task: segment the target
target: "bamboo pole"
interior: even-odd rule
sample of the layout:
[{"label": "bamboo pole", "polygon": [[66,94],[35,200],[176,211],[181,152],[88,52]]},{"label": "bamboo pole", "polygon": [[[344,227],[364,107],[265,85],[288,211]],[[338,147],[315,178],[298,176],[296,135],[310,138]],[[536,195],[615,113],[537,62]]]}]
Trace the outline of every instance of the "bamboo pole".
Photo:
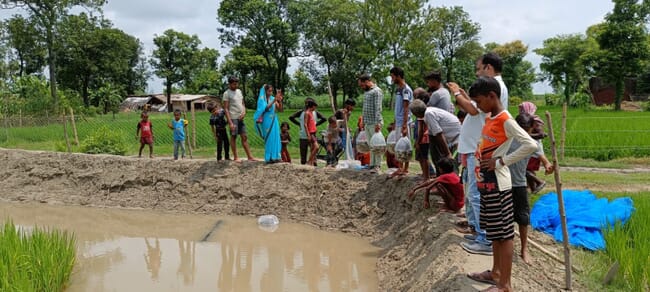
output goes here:
[{"label": "bamboo pole", "polygon": [[22,109],[19,109],[19,127],[22,127],[23,125],[22,113]]},{"label": "bamboo pole", "polygon": [[75,145],[78,146],[79,146],[78,132],[77,131],[75,119],[74,114],[72,107],[69,108],[70,111],[72,128],[73,130]]},{"label": "bamboo pole", "polygon": [[[187,147],[188,153],[191,159],[193,158],[192,153],[192,146],[190,142],[189,141],[189,137],[187,129],[187,125],[183,127],[185,134],[185,143]],[[183,115],[183,119],[186,120],[187,120],[186,113],[184,110]]]},{"label": "bamboo pole", "polygon": [[63,128],[64,136],[68,153],[71,153],[72,151],[70,142],[67,129],[67,118],[65,114],[65,111],[63,111],[63,118],[62,116]]},{"label": "bamboo pole", "polygon": [[562,106],[562,130],[560,138],[560,160],[561,158],[563,162],[564,160],[564,143],[566,140],[566,118],[567,106],[566,101]]},{"label": "bamboo pole", "polygon": [[546,112],[546,116],[548,124],[549,136],[551,143],[551,150],[552,150],[555,181],[559,209],[562,228],[564,251],[565,272],[566,282],[566,289],[571,291],[572,284],[571,277],[572,268],[570,255],[569,240],[564,203],[562,192],[562,186],[556,146],[556,142],[553,131],[551,115],[547,110]]},{"label": "bamboo pole", "polygon": [[192,130],[192,145],[195,149],[196,147],[196,124],[195,107],[195,103],[193,102],[191,102],[191,112],[192,124],[191,122]]}]

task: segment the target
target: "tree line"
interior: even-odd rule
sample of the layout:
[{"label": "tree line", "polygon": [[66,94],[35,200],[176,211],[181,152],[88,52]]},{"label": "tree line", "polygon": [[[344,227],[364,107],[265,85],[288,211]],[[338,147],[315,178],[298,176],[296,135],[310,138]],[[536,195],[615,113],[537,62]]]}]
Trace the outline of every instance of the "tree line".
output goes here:
[{"label": "tree line", "polygon": [[[21,0],[23,6],[7,7],[25,11],[2,22],[0,44],[0,80],[5,99],[3,112],[8,113],[18,106],[34,111],[58,109],[60,105],[95,109],[102,112],[115,111],[125,95],[145,93],[148,79],[154,74],[163,79],[168,98],[172,92],[211,94],[218,95],[225,87],[225,76],[238,75],[245,96],[252,101],[261,84],[272,83],[278,88],[285,88],[288,97],[332,92],[335,104],[360,95],[355,76],[363,72],[372,72],[381,86],[390,86],[384,78],[392,66],[404,67],[407,82],[413,86],[426,85],[422,77],[427,71],[440,70],[447,81],[454,81],[466,87],[474,80],[475,60],[485,52],[494,51],[504,59],[503,76],[511,94],[524,100],[533,98],[532,83],[546,79],[568,103],[578,94],[590,94],[587,89],[589,77],[598,76],[616,87],[618,109],[622,97],[626,78],[637,78],[640,89],[650,91],[650,50],[647,28],[649,1],[614,0],[614,9],[606,15],[604,22],[589,27],[585,34],[559,35],[545,40],[543,47],[533,51],[543,57],[539,75],[525,57],[530,51],[520,39],[501,44],[480,42],[481,28],[461,6],[430,7],[425,0],[386,1],[378,0],[233,0],[220,2],[216,18],[221,25],[217,30],[221,43],[231,49],[220,63],[217,49],[203,47],[199,37],[170,29],[154,36],[154,52],[149,56],[145,55],[141,41],[116,27],[102,15],[105,0]],[[287,70],[296,62],[298,67],[291,76]]]}]

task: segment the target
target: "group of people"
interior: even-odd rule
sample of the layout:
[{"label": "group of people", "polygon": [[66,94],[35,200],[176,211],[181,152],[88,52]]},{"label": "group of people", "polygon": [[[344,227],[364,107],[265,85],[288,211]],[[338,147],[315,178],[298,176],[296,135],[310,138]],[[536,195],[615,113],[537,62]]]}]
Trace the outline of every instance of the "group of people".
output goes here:
[{"label": "group of people", "polygon": [[[509,291],[512,266],[514,223],[518,224],[522,242],[521,257],[526,262],[530,261],[527,251],[527,233],[529,222],[528,190],[536,193],[544,187],[544,182],[534,176],[541,164],[549,174],[553,171],[553,166],[544,155],[541,141],[544,137],[543,121],[535,115],[536,106],[528,101],[518,105],[519,113],[514,119],[508,111],[508,90],[501,76],[503,61],[495,53],[486,53],[475,62],[477,79],[467,92],[452,82],[443,85],[440,72],[432,72],[424,76],[428,89],[418,88],[412,90],[405,80],[403,68],[393,67],[390,71],[391,80],[396,86],[393,122],[388,127],[400,136],[411,138],[416,152],[415,157],[422,170],[422,181],[408,195],[411,199],[418,190],[425,190],[425,207],[429,207],[429,193],[441,196],[444,202],[443,210],[458,212],[463,206],[465,220],[458,223],[458,231],[465,233],[461,247],[468,252],[493,256],[493,266],[484,272],[467,274],[472,279],[494,285],[486,291]],[[328,118],[316,111],[318,105],[314,99],[306,98],[304,109],[291,115],[289,120],[300,128],[300,164],[315,165],[319,144],[317,127],[328,121],[327,131],[322,137],[330,157],[334,157],[349,143],[349,117],[356,104],[353,100],[347,100],[344,107]],[[244,121],[246,110],[236,77],[229,77],[229,90],[224,93],[221,105],[209,105],[210,123],[217,145],[217,160],[229,159],[230,145],[235,160],[239,160],[235,143],[238,135],[249,160],[256,160],[250,153]],[[264,159],[267,163],[292,162],[286,145],[291,141],[288,122],[279,123],[277,113],[283,110],[283,95],[280,89],[275,95],[272,85],[264,85],[260,91],[254,116],[256,132],[263,138],[265,147]],[[382,113],[383,92],[367,73],[357,77],[358,84],[364,92],[362,112],[358,122],[358,131],[364,131],[368,139],[381,130],[384,124]],[[174,131],[174,158],[178,160],[178,149],[184,157],[183,139],[187,122],[180,118],[180,112],[175,112],[173,121],[167,126]],[[152,145],[153,135],[147,116],[145,112],[137,128],[141,140],[140,155],[145,144]],[[398,168],[390,177],[399,177],[409,174],[409,159],[398,161],[386,154],[388,166]],[[384,154],[371,150],[365,162],[371,172],[379,172]],[[328,160],[328,165],[333,165],[336,160]],[[450,92],[456,97],[453,104]],[[230,139],[225,131],[230,128]],[[456,114],[454,103],[460,110]]]},{"label": "group of people", "polygon": [[[475,62],[477,79],[467,92],[451,81],[444,86],[439,72],[431,72],[424,77],[428,86],[428,90],[421,88],[411,89],[404,79],[404,71],[397,66],[390,70],[391,78],[397,88],[396,95],[394,128],[401,136],[412,138],[416,152],[415,157],[422,169],[422,182],[415,186],[407,195],[411,200],[420,189],[425,191],[425,208],[429,208],[429,194],[436,194],[444,200],[440,209],[456,213],[465,206],[465,213],[457,215],[467,219],[458,222],[458,230],[465,234],[461,247],[470,253],[494,256],[492,267],[482,272],[467,274],[472,279],[493,285],[485,291],[510,291],[513,248],[514,222],[518,224],[522,242],[521,257],[526,264],[530,260],[527,251],[527,235],[530,212],[528,201],[528,189],[534,193],[544,188],[544,182],[534,176],[542,163],[547,174],[554,171],[553,166],[544,155],[541,141],[544,137],[543,121],[535,115],[536,106],[528,101],[518,105],[519,113],[514,119],[508,111],[508,90],[501,76],[503,63],[500,57],[493,53],[486,53]],[[381,129],[381,90],[373,83],[368,75],[361,75],[358,79],[359,84],[365,91],[363,111],[365,130],[369,136]],[[400,176],[408,173],[408,162],[402,162],[393,176]],[[376,169],[381,163],[381,158],[371,152],[370,166]],[[461,110],[455,115],[454,104]],[[411,127],[411,113],[416,119]],[[450,92],[456,97],[452,104]]]}]

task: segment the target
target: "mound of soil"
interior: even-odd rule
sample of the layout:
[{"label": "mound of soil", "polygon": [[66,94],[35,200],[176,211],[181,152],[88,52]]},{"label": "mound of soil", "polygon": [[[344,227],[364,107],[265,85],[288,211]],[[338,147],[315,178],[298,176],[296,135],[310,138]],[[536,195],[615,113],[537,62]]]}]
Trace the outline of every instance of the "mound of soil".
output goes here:
[{"label": "mound of soil", "polygon": [[[281,219],[310,224],[323,229],[343,231],[365,238],[384,250],[379,256],[377,268],[381,291],[473,291],[477,288],[486,288],[466,278],[465,273],[491,268],[491,257],[469,255],[461,249],[462,235],[453,231],[454,215],[436,212],[435,208],[424,210],[421,205],[421,194],[413,204],[405,201],[405,195],[415,183],[414,179],[388,180],[386,176],[356,171],[339,171],[284,164],[265,165],[260,162],[220,162],[209,160],[193,160],[175,161],[164,159],[140,159],[102,155],[71,154],[0,149],[0,156],[5,165],[0,171],[2,194],[0,198],[9,201],[35,201],[45,203],[162,210],[183,213],[198,213],[232,215],[248,215],[277,214]],[[521,291],[539,291],[560,290],[564,285],[563,265],[548,259],[531,249],[534,262],[529,266],[516,258],[513,267],[513,287]],[[549,249],[553,249],[553,242],[535,233]]]}]

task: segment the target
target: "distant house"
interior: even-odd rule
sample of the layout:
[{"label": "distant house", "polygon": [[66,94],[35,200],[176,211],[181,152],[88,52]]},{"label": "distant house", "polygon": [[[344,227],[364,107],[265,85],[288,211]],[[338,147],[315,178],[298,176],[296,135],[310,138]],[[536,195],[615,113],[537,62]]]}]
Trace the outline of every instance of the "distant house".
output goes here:
[{"label": "distant house", "polygon": [[120,107],[120,111],[142,111],[145,109],[156,111],[165,106],[165,102],[155,97],[155,95],[145,95],[141,96],[129,96],[121,103]]},{"label": "distant house", "polygon": [[[163,94],[152,94],[154,95],[138,96],[129,96],[122,102],[121,109],[124,111],[133,111],[142,110],[146,108],[152,111],[167,111],[167,96]],[[191,111],[193,104],[196,111],[205,110],[208,102],[220,102],[220,100],[217,96],[207,95],[171,94],[171,105],[173,110],[178,109],[185,112]]]},{"label": "distant house", "polygon": [[[597,77],[592,77],[589,81],[589,87],[593,97],[594,104],[599,106],[604,105],[609,105],[615,103],[615,98],[616,92],[614,86],[605,84],[601,78]],[[631,95],[635,94],[636,88],[636,79],[626,78],[624,83],[625,87],[623,96],[622,101],[631,101]]]}]

